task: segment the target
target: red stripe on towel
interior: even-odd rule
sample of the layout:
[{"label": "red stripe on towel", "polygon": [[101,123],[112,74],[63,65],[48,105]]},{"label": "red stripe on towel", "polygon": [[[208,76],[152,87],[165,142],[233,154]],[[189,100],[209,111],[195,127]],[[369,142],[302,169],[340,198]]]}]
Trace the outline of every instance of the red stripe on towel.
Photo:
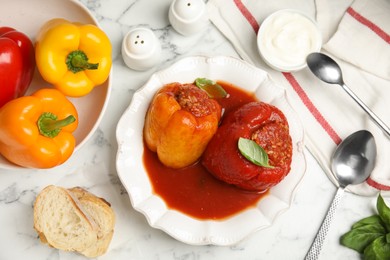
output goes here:
[{"label": "red stripe on towel", "polygon": [[239,10],[249,23],[252,27],[256,34],[258,34],[257,33],[259,29],[259,25],[255,18],[246,7],[242,2],[241,0],[233,0],[235,4]]},{"label": "red stripe on towel", "polygon": [[328,134],[333,141],[337,144],[341,143],[341,139],[339,136],[328,122],[322,115],[318,110],[314,104],[312,102],[303,89],[292,74],[283,72],[284,73],[282,73],[287,80],[293,88],[296,93],[297,93],[301,100],[311,113],[317,121]]},{"label": "red stripe on towel", "polygon": [[351,7],[350,6],[347,10],[348,15],[349,14],[355,19],[362,24],[366,26],[370,29],[386,42],[390,44],[390,35],[384,31],[378,26],[372,22],[361,15],[357,12]]},{"label": "red stripe on towel", "polygon": [[368,178],[366,182],[368,185],[378,190],[389,191],[390,191],[390,186],[384,185],[377,182],[370,178]]}]

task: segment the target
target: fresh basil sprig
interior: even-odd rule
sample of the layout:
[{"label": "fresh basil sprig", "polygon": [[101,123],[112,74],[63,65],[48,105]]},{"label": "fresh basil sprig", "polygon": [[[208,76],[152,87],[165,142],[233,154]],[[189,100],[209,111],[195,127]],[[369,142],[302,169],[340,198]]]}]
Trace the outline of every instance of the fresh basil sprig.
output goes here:
[{"label": "fresh basil sprig", "polygon": [[238,141],[238,148],[241,154],[248,160],[256,165],[265,167],[270,168],[274,168],[273,166],[269,165],[269,160],[268,155],[264,149],[262,147],[252,140],[240,137]]},{"label": "fresh basil sprig", "polygon": [[207,93],[210,98],[224,98],[227,96],[227,92],[224,90],[222,86],[218,84],[214,81],[209,79],[203,78],[197,78],[195,81],[195,85],[199,88],[203,90]]},{"label": "fresh basil sprig", "polygon": [[376,260],[374,259],[383,260],[390,259],[390,208],[385,203],[381,195],[379,193],[377,200],[377,208],[378,214],[363,219],[357,222],[353,225],[351,230],[343,235],[340,240],[340,243],[345,246],[355,250],[364,255],[364,259]]}]

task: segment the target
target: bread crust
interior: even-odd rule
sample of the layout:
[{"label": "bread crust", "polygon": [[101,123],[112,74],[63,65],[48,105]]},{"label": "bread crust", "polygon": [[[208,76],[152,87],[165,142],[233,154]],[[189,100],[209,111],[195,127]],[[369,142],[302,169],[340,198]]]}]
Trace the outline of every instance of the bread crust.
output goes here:
[{"label": "bread crust", "polygon": [[98,239],[97,243],[85,250],[81,252],[85,256],[93,258],[104,254],[107,250],[112,239],[114,231],[115,221],[115,215],[112,209],[110,204],[104,198],[98,197],[84,189],[80,187],[76,187],[68,189],[79,201],[83,207],[84,211],[86,211],[91,216],[98,227]]}]

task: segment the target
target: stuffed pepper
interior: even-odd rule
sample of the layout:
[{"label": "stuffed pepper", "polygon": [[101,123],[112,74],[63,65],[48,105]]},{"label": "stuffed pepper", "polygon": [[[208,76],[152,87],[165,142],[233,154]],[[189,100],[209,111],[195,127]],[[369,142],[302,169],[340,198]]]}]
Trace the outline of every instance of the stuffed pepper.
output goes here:
[{"label": "stuffed pepper", "polygon": [[252,102],[244,105],[236,110],[229,113],[223,121],[217,132],[209,143],[202,158],[202,162],[209,172],[221,180],[239,187],[246,190],[257,191],[264,191],[279,183],[289,172],[292,158],[292,141],[290,136],[288,123],[283,113],[277,108],[269,104],[262,102]]},{"label": "stuffed pepper", "polygon": [[188,166],[194,163],[199,159],[210,140],[217,130],[221,114],[221,108],[217,101],[209,97],[206,91],[202,90],[194,84],[188,84],[172,83],[166,85],[156,93],[147,111],[144,128],[144,139],[149,149],[157,153],[159,160],[165,165],[172,168],[180,168]]}]

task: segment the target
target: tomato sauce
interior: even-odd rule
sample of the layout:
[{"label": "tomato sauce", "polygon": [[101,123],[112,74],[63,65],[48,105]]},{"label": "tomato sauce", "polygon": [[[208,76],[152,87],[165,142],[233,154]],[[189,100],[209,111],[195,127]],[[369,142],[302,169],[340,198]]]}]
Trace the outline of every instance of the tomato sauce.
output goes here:
[{"label": "tomato sauce", "polygon": [[[255,207],[257,203],[267,192],[263,193],[251,192],[240,189],[234,186],[221,181],[212,176],[199,162],[191,166],[177,170],[164,166],[159,160],[156,153],[150,151],[145,144],[143,158],[145,167],[152,184],[153,191],[164,200],[168,208],[176,210],[195,218],[202,219],[222,219],[235,214],[251,207]],[[256,97],[252,94],[239,89],[230,83],[218,82],[229,94],[228,98],[218,99],[225,113],[227,113],[242,105],[253,101],[257,101]]]}]

